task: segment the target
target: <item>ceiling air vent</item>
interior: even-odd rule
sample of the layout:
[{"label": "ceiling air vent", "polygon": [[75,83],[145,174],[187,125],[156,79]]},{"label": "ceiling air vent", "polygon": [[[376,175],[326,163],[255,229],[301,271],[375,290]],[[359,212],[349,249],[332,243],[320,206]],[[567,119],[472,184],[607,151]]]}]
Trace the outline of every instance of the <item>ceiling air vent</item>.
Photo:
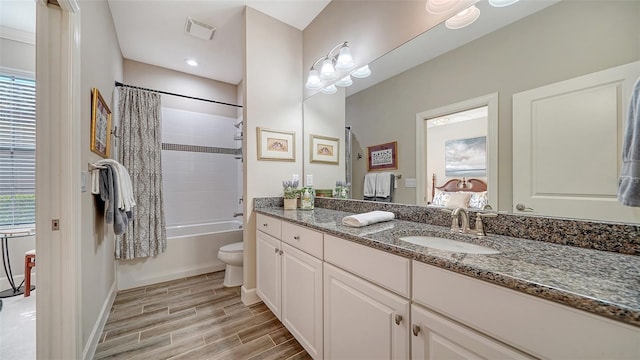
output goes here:
[{"label": "ceiling air vent", "polygon": [[216,28],[197,20],[187,16],[185,31],[189,34],[195,37],[205,40],[210,40],[213,38]]}]

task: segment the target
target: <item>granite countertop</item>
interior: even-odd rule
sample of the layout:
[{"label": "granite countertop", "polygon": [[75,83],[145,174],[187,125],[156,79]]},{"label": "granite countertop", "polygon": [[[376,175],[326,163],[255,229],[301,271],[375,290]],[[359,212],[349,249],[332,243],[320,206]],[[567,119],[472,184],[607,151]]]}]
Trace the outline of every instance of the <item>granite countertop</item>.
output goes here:
[{"label": "granite countertop", "polygon": [[[490,234],[484,237],[451,233],[448,228],[421,223],[397,220],[356,228],[341,225],[342,218],[353,213],[321,208],[310,210],[283,210],[283,208],[266,207],[254,209],[259,213],[272,216],[299,224],[367,246],[436,266],[589,312],[640,327],[640,256],[627,255],[524,239]],[[498,250],[500,254],[490,255],[479,255],[458,253],[424,247],[399,240],[399,237],[412,235],[439,236],[478,244]]]}]

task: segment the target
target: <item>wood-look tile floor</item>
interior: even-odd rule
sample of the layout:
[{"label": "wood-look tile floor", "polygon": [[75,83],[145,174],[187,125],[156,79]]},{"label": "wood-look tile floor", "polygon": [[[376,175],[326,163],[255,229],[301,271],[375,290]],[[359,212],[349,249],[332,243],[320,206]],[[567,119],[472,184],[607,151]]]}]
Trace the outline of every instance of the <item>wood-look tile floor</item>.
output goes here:
[{"label": "wood-look tile floor", "polygon": [[226,288],[222,285],[224,272],[217,272],[118,292],[95,353],[94,359],[255,359],[312,359],[301,346],[263,303],[246,306],[240,301],[240,287]]}]

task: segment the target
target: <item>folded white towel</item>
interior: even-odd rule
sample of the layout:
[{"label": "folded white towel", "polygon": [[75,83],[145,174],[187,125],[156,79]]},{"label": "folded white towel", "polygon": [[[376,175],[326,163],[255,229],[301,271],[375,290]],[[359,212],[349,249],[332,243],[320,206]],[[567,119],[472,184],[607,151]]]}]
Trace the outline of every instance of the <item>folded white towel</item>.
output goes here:
[{"label": "folded white towel", "polygon": [[99,179],[100,173],[100,169],[94,169],[90,171],[91,175],[91,193],[94,194],[100,194]]},{"label": "folded white towel", "polygon": [[387,172],[378,173],[376,178],[375,195],[376,197],[385,198],[389,196],[391,192],[391,173]]},{"label": "folded white towel", "polygon": [[377,174],[375,173],[369,173],[365,174],[364,184],[363,195],[366,197],[375,197],[376,195],[376,184]]},{"label": "folded white towel", "polygon": [[342,219],[343,226],[344,225],[355,227],[360,227],[365,226],[376,223],[393,220],[395,217],[394,213],[390,212],[382,211],[373,211],[371,212],[354,215],[347,216]]}]

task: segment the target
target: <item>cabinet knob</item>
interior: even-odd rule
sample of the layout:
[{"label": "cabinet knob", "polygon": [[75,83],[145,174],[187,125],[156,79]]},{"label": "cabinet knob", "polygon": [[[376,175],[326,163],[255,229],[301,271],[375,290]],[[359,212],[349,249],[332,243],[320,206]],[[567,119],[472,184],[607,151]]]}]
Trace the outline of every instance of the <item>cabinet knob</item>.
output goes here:
[{"label": "cabinet knob", "polygon": [[264,227],[267,227],[268,225],[269,224],[265,223],[261,225]]},{"label": "cabinet knob", "polygon": [[296,236],[298,235],[294,236],[295,241],[296,240],[300,240],[300,236]]},{"label": "cabinet knob", "polygon": [[400,325],[401,321],[403,320],[403,316],[398,314],[396,314],[395,317],[395,321],[396,325]]},{"label": "cabinet knob", "polygon": [[418,333],[419,335],[421,328],[420,330],[420,326],[414,324],[412,328],[412,331],[414,336],[418,336]]},{"label": "cabinet knob", "polygon": [[277,248],[274,249],[276,254],[279,253],[279,249]]},{"label": "cabinet knob", "polygon": [[279,255],[282,255],[283,253],[283,252],[281,249],[279,252]]}]

